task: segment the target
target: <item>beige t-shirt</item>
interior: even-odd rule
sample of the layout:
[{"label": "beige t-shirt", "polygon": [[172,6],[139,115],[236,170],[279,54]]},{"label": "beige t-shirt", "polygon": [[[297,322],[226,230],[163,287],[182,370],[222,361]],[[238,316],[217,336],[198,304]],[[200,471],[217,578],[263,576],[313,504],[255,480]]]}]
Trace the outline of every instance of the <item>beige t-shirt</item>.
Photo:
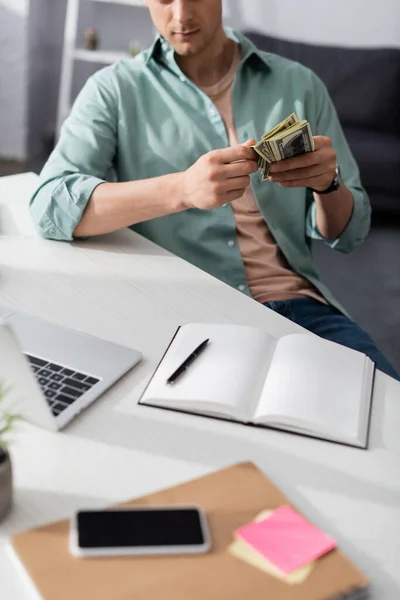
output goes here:
[{"label": "beige t-shirt", "polygon": [[[254,299],[262,303],[269,301],[287,300],[298,297],[312,297],[325,303],[326,302],[310,282],[292,270],[272,235],[259,209],[252,187],[249,186],[242,197],[232,202],[232,207],[235,219],[238,245],[240,250],[250,291]],[[236,71],[241,59],[240,48],[236,44],[236,50],[229,72],[216,84],[209,87],[201,87],[202,91],[208,95],[220,112],[225,124],[230,145],[240,144],[235,126],[232,108],[232,92]],[[266,182],[265,185],[273,185]]]}]

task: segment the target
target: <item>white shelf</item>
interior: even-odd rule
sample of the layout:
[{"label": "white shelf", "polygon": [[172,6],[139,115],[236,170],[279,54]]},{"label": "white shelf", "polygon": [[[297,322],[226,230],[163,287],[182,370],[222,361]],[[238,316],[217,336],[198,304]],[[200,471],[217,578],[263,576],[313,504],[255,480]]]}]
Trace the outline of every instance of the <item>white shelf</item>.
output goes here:
[{"label": "white shelf", "polygon": [[113,4],[119,4],[133,6],[138,6],[145,7],[143,0],[93,0],[91,1]]},{"label": "white shelf", "polygon": [[105,4],[135,7],[140,8],[147,8],[143,0],[84,0],[63,0],[66,5],[66,15],[64,31],[64,38],[60,85],[58,101],[57,118],[57,137],[59,134],[61,125],[70,108],[75,61],[83,61],[87,63],[92,63],[96,68],[114,63],[124,58],[132,58],[127,43],[126,52],[121,52],[101,50],[89,50],[85,48],[76,47],[77,36],[79,35],[79,19],[81,4],[92,2],[100,2]]},{"label": "white shelf", "polygon": [[[78,60],[95,63],[104,64],[112,64],[119,60],[123,58],[127,58],[131,57],[129,53],[95,50],[79,49],[75,49],[74,54],[74,58]],[[104,1],[102,0],[94,0],[97,1]]]}]

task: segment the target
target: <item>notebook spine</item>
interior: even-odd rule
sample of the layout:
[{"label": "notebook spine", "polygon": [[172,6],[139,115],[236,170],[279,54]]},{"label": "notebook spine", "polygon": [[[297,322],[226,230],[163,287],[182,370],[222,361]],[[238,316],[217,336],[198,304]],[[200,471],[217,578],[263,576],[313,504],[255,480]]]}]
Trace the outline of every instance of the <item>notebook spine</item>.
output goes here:
[{"label": "notebook spine", "polygon": [[144,389],[139,399],[138,404],[139,404],[143,403],[141,402],[144,397],[147,390],[155,376],[158,371],[159,368],[167,353],[181,328],[181,326],[178,326],[173,337],[172,338],[165,351],[158,363],[154,372]]}]

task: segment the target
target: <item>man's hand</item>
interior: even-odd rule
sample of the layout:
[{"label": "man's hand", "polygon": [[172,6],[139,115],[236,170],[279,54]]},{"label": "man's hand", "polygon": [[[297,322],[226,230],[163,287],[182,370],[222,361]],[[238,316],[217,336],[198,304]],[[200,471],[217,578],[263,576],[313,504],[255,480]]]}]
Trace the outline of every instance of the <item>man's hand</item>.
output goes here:
[{"label": "man's hand", "polygon": [[315,151],[304,154],[288,159],[272,163],[270,167],[270,181],[277,182],[283,187],[309,187],[319,191],[323,191],[329,187],[334,179],[336,166],[336,153],[333,148],[331,139],[323,136],[314,136]]},{"label": "man's hand", "polygon": [[250,184],[250,174],[256,172],[258,168],[256,154],[249,146],[255,144],[255,140],[249,140],[245,144],[212,151],[199,158],[183,175],[183,181],[182,192],[186,208],[212,209],[237,199],[241,197],[246,189]]},{"label": "man's hand", "polygon": [[323,136],[314,136],[315,151],[270,164],[270,180],[278,183],[283,187],[309,187],[315,190],[314,197],[316,205],[316,221],[319,232],[327,239],[334,240],[343,232],[351,217],[354,205],[353,196],[343,183],[337,191],[323,195],[318,195],[318,191],[324,191],[329,187],[334,179],[337,159],[336,154],[333,148],[331,139]]}]

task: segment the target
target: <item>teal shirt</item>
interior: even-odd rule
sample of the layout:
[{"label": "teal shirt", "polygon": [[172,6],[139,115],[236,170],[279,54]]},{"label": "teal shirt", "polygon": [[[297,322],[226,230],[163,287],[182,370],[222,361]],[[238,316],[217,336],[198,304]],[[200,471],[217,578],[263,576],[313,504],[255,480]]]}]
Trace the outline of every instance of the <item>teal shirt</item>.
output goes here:
[{"label": "teal shirt", "polygon": [[[62,128],[60,139],[41,174],[39,185],[30,202],[32,216],[41,234],[52,239],[70,241],[93,190],[104,181],[112,167],[121,182],[150,178],[186,170],[202,155],[212,150],[230,146],[222,117],[210,98],[185,76],[176,63],[173,48],[161,38],[157,38],[151,49],[101,70],[89,79],[76,101]],[[325,135],[332,139],[344,181],[354,197],[354,209],[350,222],[337,240],[324,240],[333,249],[350,252],[364,240],[370,227],[370,207],[368,198],[360,182],[358,169],[346,142],[334,108],[324,85],[314,73],[297,63],[259,50],[244,36],[227,28],[226,34],[241,45],[242,59],[236,75],[232,96],[234,119],[240,142],[252,138],[259,140],[263,134],[294,111],[300,119],[308,119],[314,135]],[[132,229],[232,286],[251,296],[238,244],[227,243],[236,239],[235,218],[229,204],[210,210],[191,209],[133,225]],[[261,180],[260,171],[251,176],[251,184],[261,212],[280,248],[293,269],[312,282],[328,301],[340,308],[317,274],[312,258],[311,239],[322,239],[316,226],[316,207],[312,195],[304,188],[287,189]]]}]

